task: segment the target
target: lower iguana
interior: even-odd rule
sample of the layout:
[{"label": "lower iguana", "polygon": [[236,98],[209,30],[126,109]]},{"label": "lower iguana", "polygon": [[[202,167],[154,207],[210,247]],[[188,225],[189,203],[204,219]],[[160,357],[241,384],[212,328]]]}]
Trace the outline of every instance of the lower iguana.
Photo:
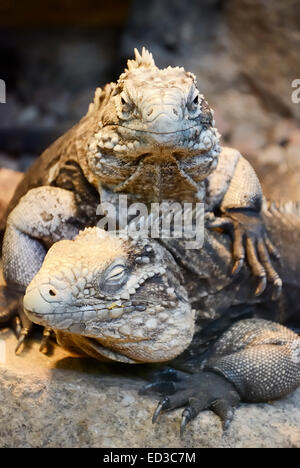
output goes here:
[{"label": "lower iguana", "polygon": [[300,328],[300,290],[299,273],[300,209],[294,203],[279,206],[266,203],[263,211],[264,221],[269,237],[277,247],[281,256],[279,271],[284,283],[281,301],[272,301],[272,288],[268,287],[260,297],[253,297],[251,283],[253,279],[248,268],[243,267],[237,279],[231,276],[231,244],[229,236],[206,230],[203,249],[185,250],[184,240],[176,238],[155,240],[150,238],[129,239],[115,236],[98,228],[87,228],[74,239],[57,242],[47,253],[42,267],[27,288],[24,300],[25,312],[32,321],[54,330],[58,343],[77,355],[88,355],[97,359],[133,363],[165,362],[172,360],[171,364],[193,374],[183,377],[175,371],[162,372],[155,382],[146,386],[144,391],[154,390],[165,395],[160,402],[152,418],[155,422],[161,411],[186,406],[183,412],[181,429],[202,410],[209,408],[220,416],[226,429],[233,416],[233,409],[240,401],[259,402],[280,398],[300,385],[300,336],[281,324]]},{"label": "lower iguana", "polygon": [[[127,68],[117,81],[96,90],[94,101],[81,121],[48,148],[27,173],[17,189],[8,211],[9,215],[3,243],[3,269],[5,278],[9,286],[22,294],[41,266],[48,248],[57,240],[73,238],[82,228],[95,225],[97,221],[96,208],[100,201],[110,201],[117,206],[119,194],[128,194],[129,203],[138,201],[148,203],[167,201],[204,203],[206,212],[211,214],[211,226],[231,230],[233,237],[233,273],[239,273],[246,258],[258,282],[254,289],[256,296],[262,295],[268,281],[273,284],[274,298],[280,295],[282,282],[271,263],[269,256],[274,250],[266,235],[261,215],[262,197],[261,186],[251,165],[235,149],[220,147],[218,134],[213,117],[213,112],[202,94],[198,91],[195,76],[179,67],[160,69],[156,66],[151,54],[143,48],[142,55],[135,51],[135,60],[129,60]],[[27,318],[23,317],[22,341],[28,330]],[[0,317],[5,321],[5,310],[1,308]]]}]

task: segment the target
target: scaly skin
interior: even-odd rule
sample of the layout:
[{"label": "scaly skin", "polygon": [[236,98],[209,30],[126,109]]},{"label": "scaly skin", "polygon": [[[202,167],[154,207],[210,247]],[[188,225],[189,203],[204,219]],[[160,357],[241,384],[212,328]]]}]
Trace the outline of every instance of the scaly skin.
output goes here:
[{"label": "scaly skin", "polygon": [[[284,323],[294,322],[299,325],[299,261],[296,247],[300,240],[300,214],[283,214],[284,208],[265,207],[264,214],[268,232],[282,256],[278,266],[284,282],[282,302],[272,300],[272,288],[268,288],[260,298],[253,297],[253,283],[249,269],[245,268],[237,278],[229,276],[231,243],[229,237],[209,231],[205,231],[205,242],[202,249],[186,250],[183,239],[176,238],[156,240],[149,238],[129,239],[115,236],[98,228],[89,228],[82,232],[73,240],[66,240],[55,243],[48,252],[41,269],[27,288],[24,303],[28,316],[39,324],[67,332],[101,339],[109,349],[121,340],[123,347],[127,335],[141,342],[148,340],[153,332],[158,339],[158,327],[161,327],[159,334],[164,334],[166,329],[173,330],[174,339],[177,344],[179,334],[186,333],[181,351],[187,348],[194,334],[194,315],[196,314],[197,335],[209,336],[209,326],[214,325],[213,339],[219,335],[239,316],[243,317],[246,306],[251,306],[251,317],[267,318]],[[163,347],[158,355],[152,356],[154,361],[165,361],[180,355],[171,345],[166,337],[158,342],[169,347],[168,356],[164,355],[166,351]],[[150,328],[145,327],[145,318],[155,317],[155,323],[150,320]],[[35,304],[36,315],[29,304]],[[139,360],[136,353],[132,359]],[[285,302],[285,311],[280,307]],[[151,360],[151,344],[149,351]]]},{"label": "scaly skin", "polygon": [[[271,264],[267,253],[273,250],[265,235],[261,214],[262,194],[259,182],[251,166],[237,151],[229,148],[221,148],[211,109],[197,88],[194,75],[178,67],[160,70],[156,66],[150,53],[143,49],[142,55],[135,51],[136,59],[128,61],[128,67],[116,83],[111,83],[96,90],[94,102],[90,105],[88,113],[79,123],[47,149],[28,172],[17,190],[8,210],[7,228],[3,244],[3,264],[5,277],[8,284],[23,292],[42,264],[47,248],[59,239],[73,238],[81,228],[96,225],[96,206],[101,201],[110,201],[117,205],[119,193],[129,194],[129,202],[140,201],[148,203],[169,200],[180,202],[204,202],[213,228],[218,221],[213,216],[221,216],[223,220],[222,228],[230,229],[235,241],[233,245],[233,270],[239,273],[246,258],[254,275],[259,281],[255,292],[257,296],[263,293],[268,280],[274,284],[275,295],[279,296],[281,289],[281,280]],[[52,209],[55,213],[52,221],[47,214],[53,215]],[[33,191],[40,187],[39,196]]]},{"label": "scaly skin", "polygon": [[[287,309],[285,318],[271,297],[273,291],[267,291],[259,298],[254,299],[249,286],[250,272],[246,267],[238,279],[229,278],[231,245],[228,237],[207,231],[204,247],[200,250],[185,250],[182,239],[164,240],[164,246],[149,238],[136,240],[117,238],[97,228],[90,228],[81,233],[75,240],[58,242],[49,250],[42,267],[27,289],[24,301],[25,312],[34,322],[54,329],[59,344],[80,355],[86,354],[101,360],[115,360],[128,363],[157,362],[178,358],[172,363],[195,373],[183,381],[162,375],[156,383],[146,386],[145,391],[156,390],[170,395],[161,400],[154,415],[154,422],[161,411],[188,405],[183,414],[182,428],[203,409],[211,408],[222,418],[225,429],[233,416],[233,408],[240,401],[265,401],[284,396],[300,384],[300,338],[290,330],[265,318],[290,322],[291,315]],[[299,259],[295,255],[300,238],[300,221],[297,207],[286,206],[290,213],[285,215],[285,209],[269,206],[264,211],[269,234],[282,255],[280,270],[283,278],[283,297],[287,308],[292,307],[299,327],[299,313],[297,306],[300,297],[299,278]],[[176,263],[170,252],[176,256]]]}]

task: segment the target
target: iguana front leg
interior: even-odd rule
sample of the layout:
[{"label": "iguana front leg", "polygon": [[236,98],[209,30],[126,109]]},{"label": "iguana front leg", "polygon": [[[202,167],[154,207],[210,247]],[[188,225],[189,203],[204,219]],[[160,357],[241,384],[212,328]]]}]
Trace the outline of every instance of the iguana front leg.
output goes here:
[{"label": "iguana front leg", "polygon": [[[20,199],[19,203],[9,215],[3,242],[3,273],[9,288],[15,292],[16,301],[20,304],[13,309],[20,317],[22,325],[19,337],[18,350],[32,327],[30,321],[22,312],[22,297],[26,288],[41,267],[48,247],[55,242],[62,239],[71,239],[76,236],[81,227],[74,195],[72,192],[60,188],[47,186],[33,189]],[[11,319],[12,311],[8,301],[4,301],[6,310],[7,321]],[[2,323],[5,318],[4,310],[2,316]]]},{"label": "iguana front leg", "polygon": [[203,371],[180,380],[173,378],[174,382],[167,385],[163,379],[146,386],[144,394],[153,390],[164,394],[166,389],[168,394],[164,396],[158,405],[153,417],[153,423],[157,420],[160,413],[164,410],[168,411],[179,407],[186,406],[182,414],[181,433],[188,422],[195,418],[201,410],[212,409],[222,420],[224,429],[226,429],[233,417],[234,409],[240,401],[251,402],[264,402],[282,397],[298,387],[300,383],[300,340],[299,336],[283,326],[276,323],[260,319],[241,320],[228,329],[216,343]]},{"label": "iguana front leg", "polygon": [[246,259],[254,276],[258,278],[258,285],[255,292],[255,296],[260,296],[264,291],[269,280],[274,288],[273,297],[274,301],[281,295],[282,282],[271,262],[270,255],[278,259],[279,255],[267,235],[261,213],[262,211],[263,195],[259,181],[251,165],[235,150],[226,149],[220,156],[219,167],[210,179],[210,191],[215,192],[215,184],[225,188],[220,192],[218,204],[211,208],[214,212],[208,220],[207,227],[213,229],[221,229],[230,233],[233,239],[233,263],[232,274],[238,274],[243,266]]}]

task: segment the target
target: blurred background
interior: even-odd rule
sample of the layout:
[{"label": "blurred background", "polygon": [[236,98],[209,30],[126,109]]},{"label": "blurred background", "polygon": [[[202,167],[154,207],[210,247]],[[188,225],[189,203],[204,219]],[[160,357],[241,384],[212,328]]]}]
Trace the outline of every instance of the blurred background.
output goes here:
[{"label": "blurred background", "polygon": [[196,74],[199,88],[214,109],[217,126],[223,137],[223,144],[236,147],[251,161],[263,182],[266,194],[275,198],[292,198],[300,200],[300,105],[292,102],[292,81],[300,77],[300,0],[188,0],[109,0],[46,0],[39,2],[32,0],[0,0],[0,78],[6,82],[6,104],[0,104],[0,199],[0,215],[6,199],[10,197],[18,177],[5,169],[24,171],[49,143],[63,133],[82,117],[92,99],[95,88],[117,79],[128,58],[132,58],[134,47],[146,46],[153,54],[158,66],[179,65]]}]

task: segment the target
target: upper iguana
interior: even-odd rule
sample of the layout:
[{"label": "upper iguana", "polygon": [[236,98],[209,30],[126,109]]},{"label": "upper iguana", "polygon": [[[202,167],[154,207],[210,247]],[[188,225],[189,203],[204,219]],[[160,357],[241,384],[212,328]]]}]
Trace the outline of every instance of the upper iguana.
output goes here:
[{"label": "upper iguana", "polygon": [[[47,149],[27,173],[17,189],[9,208],[6,230],[3,243],[3,270],[8,285],[22,293],[40,268],[48,247],[58,240],[72,238],[84,227],[96,225],[96,208],[99,202],[109,200],[116,204],[119,193],[127,193],[131,201],[156,202],[171,200],[182,202],[204,202],[207,213],[211,213],[210,226],[231,230],[233,237],[233,273],[239,273],[246,257],[254,275],[259,279],[255,292],[258,297],[264,290],[268,279],[274,286],[274,299],[280,295],[282,282],[270,261],[269,254],[275,251],[265,232],[261,215],[262,193],[260,184],[251,166],[236,150],[220,147],[212,111],[203,96],[197,89],[195,76],[179,67],[160,69],[156,66],[151,54],[144,49],[141,55],[135,50],[135,60],[129,60],[127,68],[116,83],[111,83],[96,91],[94,101],[90,106],[87,115],[76,125]],[[5,312],[2,308],[0,315],[5,320]],[[31,192],[34,187],[41,187],[37,192]]]},{"label": "upper iguana", "polygon": [[281,207],[264,205],[264,220],[269,236],[278,247],[281,255],[280,273],[283,280],[283,294],[280,302],[271,301],[272,292],[269,287],[259,298],[254,298],[251,289],[251,275],[248,268],[243,268],[240,276],[234,280],[230,274],[231,254],[231,240],[225,235],[207,230],[203,249],[185,250],[184,239],[177,238],[154,240],[150,238],[122,239],[97,228],[89,228],[82,232],[73,240],[64,240],[57,243],[48,251],[41,269],[26,290],[24,305],[27,315],[36,323],[54,329],[58,343],[77,355],[88,355],[98,359],[134,363],[169,361],[177,357],[176,366],[193,372],[192,376],[181,380],[176,372],[160,374],[159,380],[147,386],[145,391],[151,389],[167,395],[161,400],[153,418],[154,422],[161,411],[187,405],[183,413],[181,429],[204,408],[211,408],[219,415],[226,428],[233,416],[233,408],[240,401],[266,401],[286,395],[300,384],[300,340],[299,335],[273,321],[300,326],[299,303],[300,296],[299,273],[300,210],[291,203]]}]

